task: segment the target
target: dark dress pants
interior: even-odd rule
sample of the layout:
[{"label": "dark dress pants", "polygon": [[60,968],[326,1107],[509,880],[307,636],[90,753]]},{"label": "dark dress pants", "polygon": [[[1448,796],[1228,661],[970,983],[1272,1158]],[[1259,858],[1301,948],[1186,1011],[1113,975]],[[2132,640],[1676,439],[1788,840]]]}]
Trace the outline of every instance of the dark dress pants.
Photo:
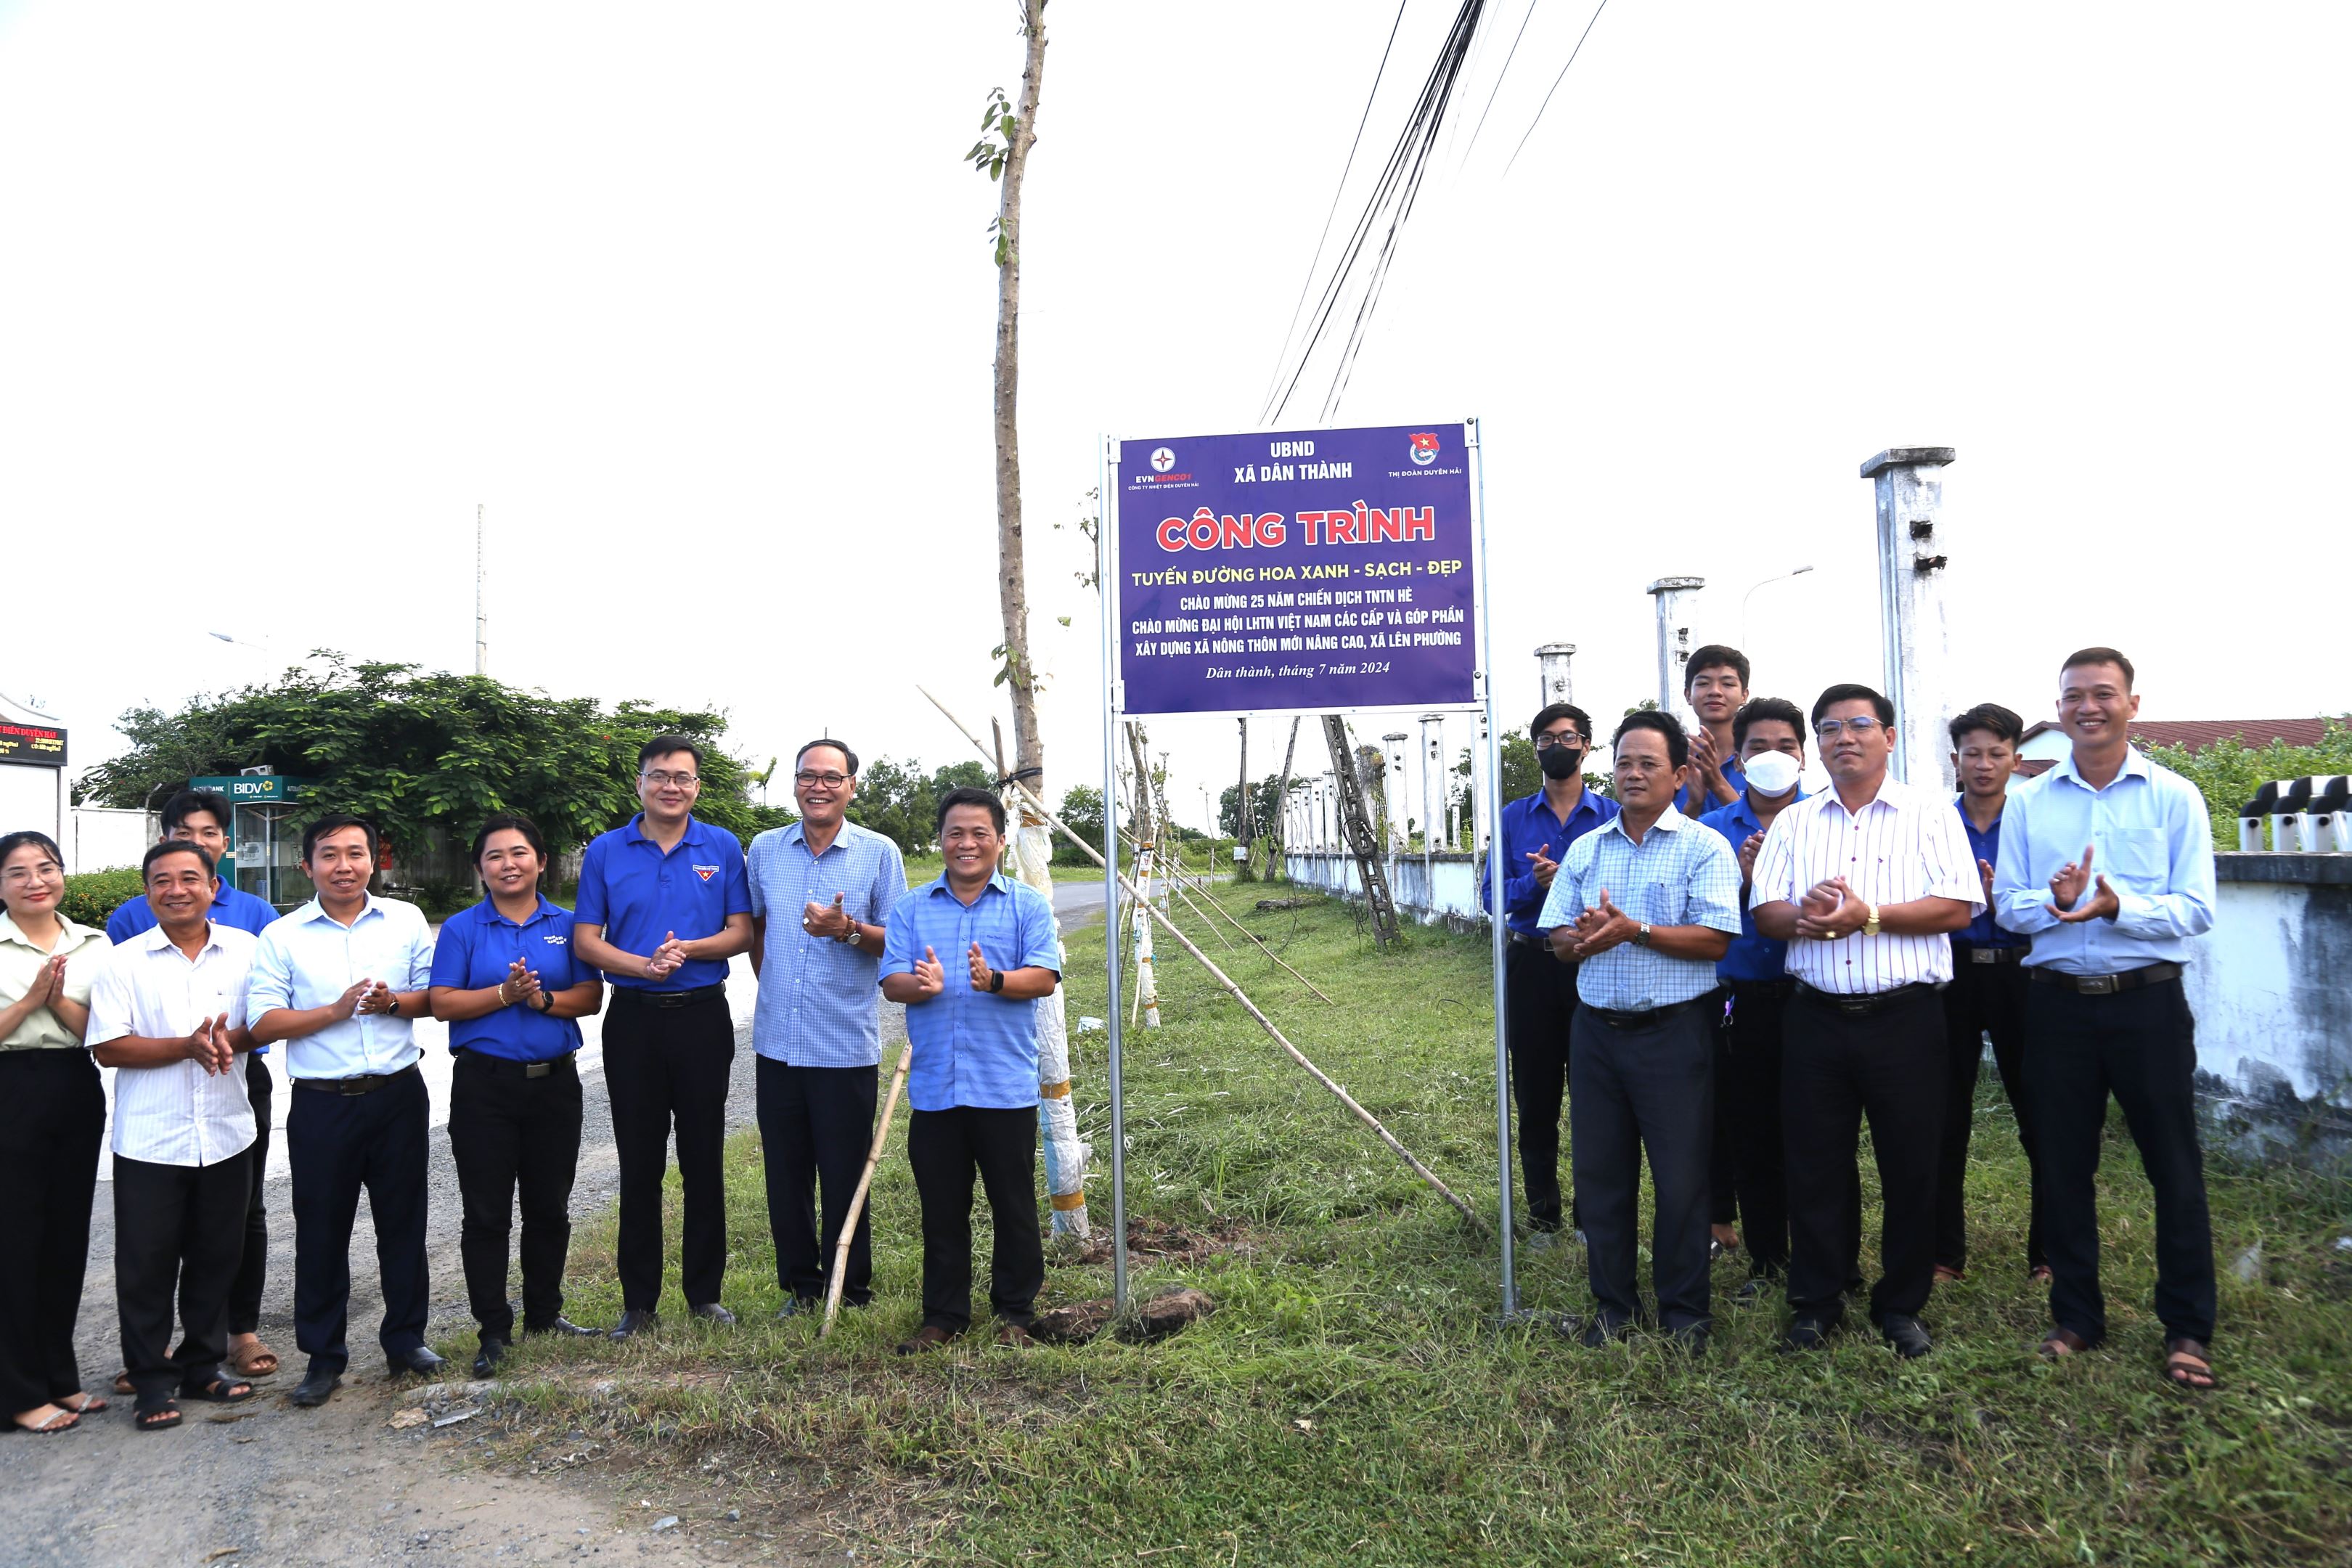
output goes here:
[{"label": "dark dress pants", "polygon": [[248,1054],[246,1079],[248,1099],[255,1117],[257,1138],[249,1152],[251,1165],[250,1193],[238,1265],[229,1290],[227,1330],[231,1336],[257,1332],[267,1274],[268,1242],[265,1187],[268,1159],[272,1136],[271,1119],[274,1084],[266,1057],[257,1052]]},{"label": "dark dress pants", "polygon": [[1717,1105],[1710,1137],[1708,1218],[1711,1225],[1737,1226],[1742,1208],[1738,1181],[1738,1161],[1733,1120],[1727,1110],[1723,1092],[1731,1077],[1728,1014],[1719,1001],[1711,1011],[1714,1070],[1714,1080],[1717,1087]]},{"label": "dark dress pants", "polygon": [[1715,999],[1712,994],[1645,1027],[1618,1028],[1591,1008],[1580,1009],[1574,1026],[1578,1079],[1570,1110],[1571,1149],[1586,1236],[1590,1280],[1601,1320],[1612,1328],[1641,1318],[1638,1290],[1638,1168],[1646,1148],[1654,1194],[1654,1279],[1659,1322],[1671,1331],[1711,1321],[1707,1207],[1714,1089]]},{"label": "dark dress pants", "polygon": [[1967,1253],[1966,1174],[1984,1036],[1991,1037],[1996,1064],[2029,1165],[2031,1199],[2026,1249],[2028,1268],[2044,1265],[2042,1196],[2031,1097],[2022,1079],[2023,1023],[2027,975],[2022,964],[2014,961],[1991,964],[1974,963],[1969,946],[1955,943],[1955,982],[1944,992],[1948,1070],[1937,1178],[1936,1262],[1958,1271],[1965,1267]]},{"label": "dark dress pants", "polygon": [[583,1092],[573,1056],[554,1059],[541,1077],[529,1077],[526,1064],[460,1049],[455,1058],[447,1131],[463,1203],[460,1247],[470,1307],[483,1338],[513,1339],[514,1312],[507,1292],[509,1232],[520,1192],[523,1321],[527,1331],[543,1328],[562,1313],[562,1283],[570,1235],[568,1205],[575,1176],[583,1121]]},{"label": "dark dress pants", "polygon": [[33,1409],[82,1391],[73,1336],[83,1289],[99,1154],[105,1119],[105,1100],[99,1072],[87,1050],[76,1048],[0,1050],[0,1418]]},{"label": "dark dress pants", "polygon": [[920,1199],[923,1236],[923,1324],[960,1334],[971,1326],[972,1188],[976,1173],[991,1209],[993,1237],[990,1297],[992,1313],[1002,1321],[1027,1327],[1045,1277],[1034,1172],[1037,1122],[1035,1107],[1007,1109],[957,1107],[939,1111],[910,1110],[907,1155]]},{"label": "dark dress pants", "polygon": [[[877,1091],[877,1066],[838,1068],[794,1066],[761,1056],[756,1062],[757,1112],[762,1144],[766,1192],[780,1288],[803,1301],[815,1302],[824,1295],[848,1205],[871,1147]],[[851,1241],[842,1296],[846,1304],[861,1306],[871,1300],[870,1205],[861,1210]],[[817,1200],[822,1194],[822,1233],[817,1226]]]},{"label": "dark dress pants", "polygon": [[2120,1106],[2154,1192],[2157,1262],[2155,1307],[2168,1338],[2188,1337],[2210,1344],[2215,1329],[2216,1289],[2211,1234],[2192,1089],[2196,1058],[2194,1023],[2180,979],[2105,995],[2083,995],[2054,984],[2031,983],[2025,1016],[2025,1068],[2043,1170],[2046,1247],[2053,1276],[2050,1304],[2053,1321],[2097,1344],[2106,1329],[2101,1288],[2095,1187],[2109,1093]]},{"label": "dark dress pants", "polygon": [[346,1334],[351,1282],[349,1255],[360,1194],[365,1189],[373,1218],[384,1310],[378,1341],[389,1357],[397,1357],[423,1346],[429,1303],[426,1223],[429,1100],[421,1073],[412,1067],[365,1094],[349,1095],[293,1085],[286,1126],[296,1238],[294,1310],[297,1345],[316,1370],[341,1371],[350,1363]]},{"label": "dark dress pants", "polygon": [[[118,1312],[124,1364],[142,1406],[151,1408],[183,1392],[194,1394],[218,1379],[226,1350],[228,1299],[245,1247],[253,1166],[249,1149],[209,1166],[183,1166],[114,1157],[112,1168]],[[172,1345],[175,1293],[182,1340],[176,1350]]]},{"label": "dark dress pants", "polygon": [[1918,1314],[1930,1294],[1933,1276],[1935,1184],[1945,1077],[1944,1018],[1937,992],[1924,986],[1900,994],[1867,1013],[1849,1013],[1808,990],[1800,990],[1784,1010],[1782,1107],[1792,1245],[1786,1295],[1794,1315],[1834,1326],[1843,1317],[1842,1291],[1858,1275],[1858,1194],[1854,1171],[1861,1121],[1867,1117],[1882,1190],[1881,1277],[1870,1289],[1870,1318]]},{"label": "dark dress pants", "polygon": [[[1560,1114],[1570,1079],[1572,1022],[1578,1007],[1577,966],[1559,961],[1547,947],[1512,938],[1506,948],[1506,1038],[1510,1058],[1527,1221],[1533,1231],[1558,1231],[1562,1224],[1559,1160]],[[1572,1193],[1569,1208],[1571,1218],[1577,1214]]]},{"label": "dark dress pants", "polygon": [[677,1007],[656,1006],[629,989],[617,987],[604,1020],[603,1050],[620,1178],[617,1260],[625,1310],[653,1310],[658,1303],[663,1278],[662,1189],[673,1126],[683,1189],[682,1291],[688,1307],[719,1302],[726,1262],[726,1208],[722,1164],[726,1103],[735,1046],[731,1016],[722,993]]}]

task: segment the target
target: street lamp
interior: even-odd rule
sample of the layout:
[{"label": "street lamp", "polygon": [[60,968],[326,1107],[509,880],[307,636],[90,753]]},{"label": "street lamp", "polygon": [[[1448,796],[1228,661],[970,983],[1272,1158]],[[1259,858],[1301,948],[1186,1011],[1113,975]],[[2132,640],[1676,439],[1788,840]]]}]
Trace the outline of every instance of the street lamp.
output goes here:
[{"label": "street lamp", "polygon": [[1810,564],[1803,564],[1790,570],[1762,580],[1751,586],[1743,596],[1740,623],[1740,647],[1744,653],[1748,650],[1748,603],[1754,593],[1763,586],[1812,572],[1814,568]]}]

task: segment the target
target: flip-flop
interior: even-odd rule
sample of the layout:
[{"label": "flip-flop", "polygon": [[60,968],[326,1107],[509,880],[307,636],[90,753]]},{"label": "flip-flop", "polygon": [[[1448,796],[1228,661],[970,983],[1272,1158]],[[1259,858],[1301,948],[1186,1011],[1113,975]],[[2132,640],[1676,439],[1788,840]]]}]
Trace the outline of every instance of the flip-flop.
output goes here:
[{"label": "flip-flop", "polygon": [[227,1358],[229,1363],[240,1376],[248,1379],[267,1378],[280,1371],[280,1360],[277,1353],[257,1340],[248,1344],[232,1348]]},{"label": "flip-flop", "polygon": [[2197,1393],[2208,1392],[2218,1386],[2210,1361],[2210,1353],[2202,1343],[2186,1336],[2167,1341],[2164,1376],[2171,1384]]},{"label": "flip-flop", "polygon": [[136,1390],[126,1369],[118,1372],[111,1384],[112,1393],[127,1396],[135,1394]]},{"label": "flip-flop", "polygon": [[216,1378],[200,1387],[183,1388],[180,1397],[212,1403],[231,1404],[242,1402],[254,1396],[256,1390],[253,1383],[241,1379]]},{"label": "flip-flop", "polygon": [[2061,1327],[2053,1327],[2041,1342],[2036,1353],[2042,1359],[2054,1362],[2086,1352],[2092,1348],[2089,1342],[2078,1332]]},{"label": "flip-flop", "polygon": [[155,1432],[174,1428],[183,1423],[184,1415],[173,1402],[167,1400],[163,1405],[151,1409],[143,1409],[134,1413],[134,1428],[141,1432]]},{"label": "flip-flop", "polygon": [[54,1415],[41,1422],[27,1426],[20,1423],[10,1423],[15,1430],[34,1436],[53,1436],[74,1430],[81,1422],[78,1413],[60,1406]]},{"label": "flip-flop", "polygon": [[110,1401],[103,1396],[84,1393],[79,1396],[83,1402],[79,1405],[66,1404],[62,1401],[58,1402],[61,1407],[79,1415],[91,1415],[104,1412],[110,1407]]}]

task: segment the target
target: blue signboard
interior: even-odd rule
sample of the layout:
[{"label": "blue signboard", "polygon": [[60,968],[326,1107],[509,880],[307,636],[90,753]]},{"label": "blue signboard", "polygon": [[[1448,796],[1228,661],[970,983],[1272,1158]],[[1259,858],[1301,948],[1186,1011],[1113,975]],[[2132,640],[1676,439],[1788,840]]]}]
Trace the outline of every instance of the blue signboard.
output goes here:
[{"label": "blue signboard", "polygon": [[1478,558],[1471,426],[1456,423],[1123,440],[1111,452],[1116,513],[1109,562],[1119,711],[1128,716],[1454,708],[1477,705]]}]

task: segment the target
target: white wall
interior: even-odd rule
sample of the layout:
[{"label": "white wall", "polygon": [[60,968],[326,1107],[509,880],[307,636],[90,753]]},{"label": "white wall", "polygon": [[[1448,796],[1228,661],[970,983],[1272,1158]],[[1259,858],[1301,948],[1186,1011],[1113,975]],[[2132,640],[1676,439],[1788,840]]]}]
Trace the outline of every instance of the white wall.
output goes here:
[{"label": "white wall", "polygon": [[[2267,1105],[2288,1110],[2285,1095],[2306,1106],[2316,1100],[2352,1110],[2352,885],[2238,879],[2253,868],[2234,866],[2241,857],[2224,855],[2214,931],[2199,939],[2185,984],[2197,1021],[2200,1072],[2220,1081],[2207,1087],[2258,1109]],[[2316,862],[2341,861],[2352,858],[2263,856],[2244,859]]]},{"label": "white wall", "polygon": [[139,809],[79,806],[70,808],[69,837],[62,845],[69,871],[77,873],[138,866],[149,845],[159,836],[154,818]]}]

